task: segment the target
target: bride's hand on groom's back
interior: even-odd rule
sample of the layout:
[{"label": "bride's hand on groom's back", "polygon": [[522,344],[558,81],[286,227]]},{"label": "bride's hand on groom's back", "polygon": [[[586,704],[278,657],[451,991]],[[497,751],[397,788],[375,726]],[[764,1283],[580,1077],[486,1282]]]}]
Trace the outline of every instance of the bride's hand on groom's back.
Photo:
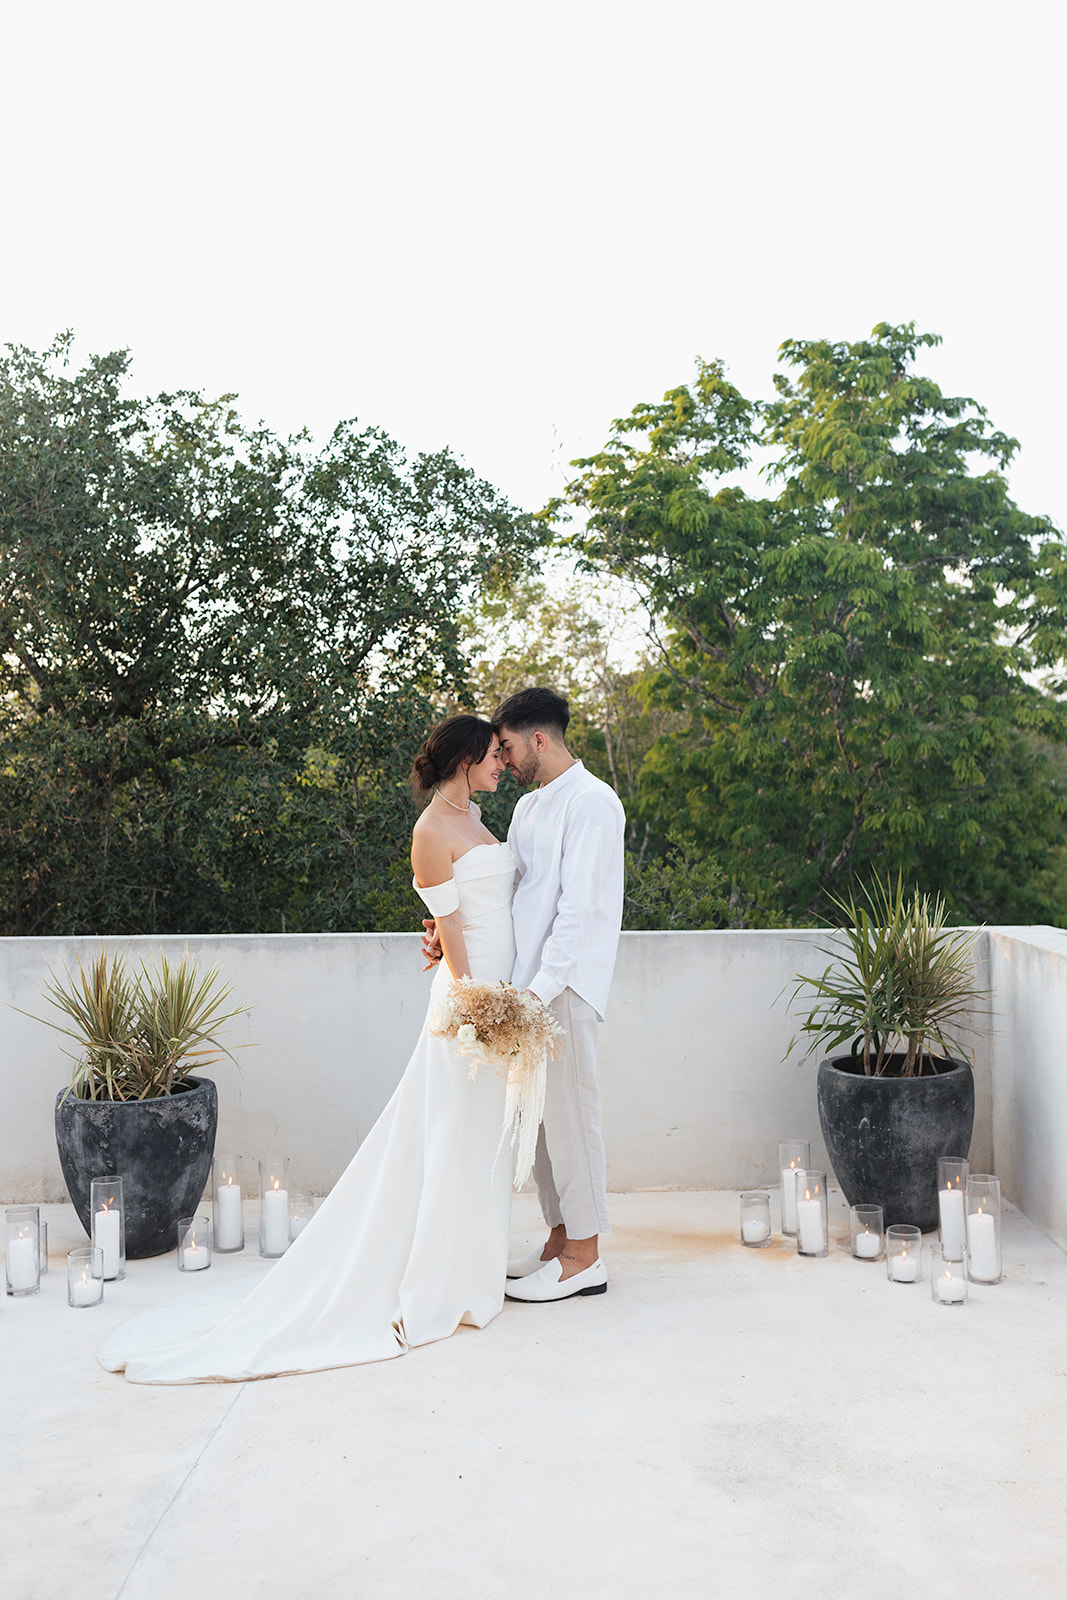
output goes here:
[{"label": "bride's hand on groom's back", "polygon": [[438,965],[442,958],[440,939],[434,919],[424,919],[423,924],[424,932],[422,942],[423,954],[426,959],[423,971],[430,970]]}]

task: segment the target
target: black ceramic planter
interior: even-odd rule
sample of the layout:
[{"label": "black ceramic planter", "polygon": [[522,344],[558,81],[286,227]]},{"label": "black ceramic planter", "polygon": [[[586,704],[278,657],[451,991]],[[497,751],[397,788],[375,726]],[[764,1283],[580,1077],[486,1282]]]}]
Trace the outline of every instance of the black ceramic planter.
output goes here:
[{"label": "black ceramic planter", "polygon": [[969,1063],[954,1059],[937,1075],[908,1078],[867,1076],[854,1070],[851,1055],[822,1061],[818,1070],[817,1095],[822,1132],[835,1175],[849,1204],[881,1204],[886,1224],[907,1223],[928,1231],[938,1226],[937,1163],[939,1156],[968,1156],[974,1119],[974,1083]]},{"label": "black ceramic planter", "polygon": [[192,1088],[155,1099],[121,1102],[81,1099],[63,1092],[57,1098],[55,1114],[56,1139],[63,1176],[80,1221],[90,1231],[90,1184],[95,1176],[123,1176],[124,1184],[126,1256],[133,1259],[157,1256],[176,1247],[176,1221],[195,1213],[209,1179],[217,1121],[217,1093],[213,1080],[191,1077]]}]

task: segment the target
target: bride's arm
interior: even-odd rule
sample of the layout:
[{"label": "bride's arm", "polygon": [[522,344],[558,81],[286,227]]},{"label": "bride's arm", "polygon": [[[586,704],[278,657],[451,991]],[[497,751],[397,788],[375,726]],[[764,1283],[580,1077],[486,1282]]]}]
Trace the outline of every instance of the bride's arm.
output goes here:
[{"label": "bride's arm", "polygon": [[[448,840],[437,837],[428,831],[420,831],[413,836],[411,854],[412,868],[416,884],[422,889],[447,883],[453,876],[453,860]],[[444,959],[454,977],[469,976],[470,971],[462,927],[461,913],[458,909],[443,916],[437,916],[435,921]]]}]

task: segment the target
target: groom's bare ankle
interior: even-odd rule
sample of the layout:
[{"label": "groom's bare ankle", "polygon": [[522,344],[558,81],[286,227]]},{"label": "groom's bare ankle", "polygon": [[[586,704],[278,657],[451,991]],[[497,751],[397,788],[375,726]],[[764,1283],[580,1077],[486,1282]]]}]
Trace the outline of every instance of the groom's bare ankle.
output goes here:
[{"label": "groom's bare ankle", "polygon": [[549,1236],[543,1249],[541,1259],[546,1262],[556,1259],[562,1252],[566,1244],[566,1230],[564,1225],[558,1225],[550,1230]]}]

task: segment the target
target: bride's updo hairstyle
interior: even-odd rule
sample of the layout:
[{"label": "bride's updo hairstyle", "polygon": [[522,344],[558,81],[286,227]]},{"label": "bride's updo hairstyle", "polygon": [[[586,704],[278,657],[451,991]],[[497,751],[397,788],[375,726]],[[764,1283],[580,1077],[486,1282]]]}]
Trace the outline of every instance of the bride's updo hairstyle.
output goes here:
[{"label": "bride's updo hairstyle", "polygon": [[415,759],[410,778],[411,787],[416,796],[426,796],[434,787],[451,779],[464,763],[477,764],[485,758],[495,733],[491,723],[470,714],[461,714],[444,720],[431,731]]}]

